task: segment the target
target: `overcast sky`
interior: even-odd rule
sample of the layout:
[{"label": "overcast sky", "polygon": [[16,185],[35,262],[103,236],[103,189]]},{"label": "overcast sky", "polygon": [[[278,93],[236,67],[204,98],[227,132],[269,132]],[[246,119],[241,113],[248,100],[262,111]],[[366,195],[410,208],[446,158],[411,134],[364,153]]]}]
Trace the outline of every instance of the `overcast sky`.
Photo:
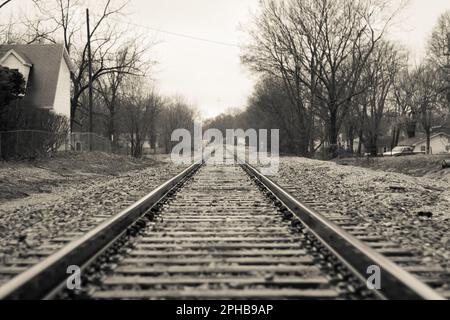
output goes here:
[{"label": "overcast sky", "polygon": [[252,90],[254,82],[251,76],[240,63],[240,49],[238,45],[243,42],[244,33],[239,31],[239,25],[247,23],[250,19],[250,12],[259,5],[257,0],[132,0],[132,9],[135,13],[133,21],[148,26],[173,32],[224,43],[230,45],[223,45],[212,42],[200,41],[156,32],[152,33],[161,42],[155,49],[156,57],[159,62],[156,73],[154,77],[158,80],[160,89],[163,93],[184,95],[192,103],[198,106],[204,117],[215,116],[230,107],[244,107],[247,99]]},{"label": "overcast sky", "polygon": [[[154,50],[159,61],[158,71],[155,75],[162,92],[170,94],[180,94],[187,97],[193,103],[198,105],[204,117],[215,116],[229,107],[244,107],[253,87],[255,79],[240,63],[240,48],[231,46],[224,46],[155,32],[156,37],[163,42]],[[252,12],[258,7],[258,0],[132,0],[133,21],[151,27],[202,38],[238,45],[244,41],[244,35],[239,26],[248,24]],[[450,0],[412,0],[409,6],[398,19],[396,26],[392,31],[391,37],[412,51],[412,58],[419,59],[424,55],[426,39],[440,14],[450,8]]]},{"label": "overcast sky", "polygon": [[[132,14],[121,19],[135,24],[193,37],[207,39],[213,42],[195,40],[138,27],[138,32],[148,32],[151,37],[161,42],[152,50],[152,57],[159,61],[152,76],[157,82],[161,92],[165,94],[185,96],[191,103],[198,106],[203,117],[215,116],[228,108],[245,107],[248,96],[251,94],[255,79],[240,63],[240,50],[237,45],[244,43],[245,36],[238,26],[248,24],[252,12],[258,7],[258,0],[131,0],[131,6],[128,10]],[[398,19],[396,27],[391,33],[391,37],[411,50],[413,59],[417,60],[423,57],[426,40],[441,13],[450,8],[450,0],[411,0],[410,5]],[[16,11],[28,0],[19,0],[10,4],[8,10]]]}]

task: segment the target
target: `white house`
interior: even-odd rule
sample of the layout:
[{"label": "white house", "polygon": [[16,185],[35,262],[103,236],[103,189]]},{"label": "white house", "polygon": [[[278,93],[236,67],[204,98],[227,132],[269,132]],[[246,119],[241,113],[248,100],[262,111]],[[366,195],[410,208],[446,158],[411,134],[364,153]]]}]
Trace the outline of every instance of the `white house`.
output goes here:
[{"label": "white house", "polygon": [[62,44],[34,44],[30,45],[0,45],[0,65],[12,69],[18,70],[23,76],[26,82],[26,94],[22,101],[26,105],[30,105],[41,108],[49,109],[58,114],[63,115],[70,119],[70,107],[71,81],[70,77],[73,67],[67,52]]},{"label": "white house", "polygon": [[[436,132],[431,135],[430,140],[431,154],[446,154],[450,153],[450,134],[443,132]],[[414,152],[419,153],[425,153],[426,151],[427,141],[426,137],[421,136],[416,138],[405,140],[400,142],[398,146],[409,146],[414,147]]]}]

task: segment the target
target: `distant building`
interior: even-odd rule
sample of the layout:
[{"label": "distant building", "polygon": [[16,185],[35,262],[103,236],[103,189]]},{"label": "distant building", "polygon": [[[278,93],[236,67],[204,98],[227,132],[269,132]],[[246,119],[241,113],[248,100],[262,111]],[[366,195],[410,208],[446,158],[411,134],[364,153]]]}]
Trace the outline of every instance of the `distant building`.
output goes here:
[{"label": "distant building", "polygon": [[[447,132],[441,131],[435,131],[430,138],[430,149],[431,154],[445,154],[450,153],[450,136]],[[401,146],[406,146],[413,147],[415,153],[425,153],[427,145],[427,139],[425,135],[422,134],[417,137],[400,141],[398,145]]]},{"label": "distant building", "polygon": [[377,140],[377,153],[378,155],[382,155],[384,153],[392,151],[392,142],[393,138],[389,136],[380,136]]},{"label": "distant building", "polygon": [[0,65],[12,69],[18,70],[23,76],[26,82],[26,93],[22,101],[24,105],[28,105],[51,110],[56,113],[65,116],[70,119],[71,74],[73,67],[67,52],[62,44],[33,44],[31,45],[0,45]]},{"label": "distant building", "polygon": [[[393,138],[389,136],[379,136],[377,140],[377,154],[380,155],[386,152],[390,152],[392,149],[391,144],[392,146],[392,140]],[[362,154],[369,154],[370,152],[370,147],[369,145],[365,146],[364,142],[361,142],[361,150]],[[355,138],[353,146],[353,150],[358,150],[359,144],[360,143],[359,138]]]}]

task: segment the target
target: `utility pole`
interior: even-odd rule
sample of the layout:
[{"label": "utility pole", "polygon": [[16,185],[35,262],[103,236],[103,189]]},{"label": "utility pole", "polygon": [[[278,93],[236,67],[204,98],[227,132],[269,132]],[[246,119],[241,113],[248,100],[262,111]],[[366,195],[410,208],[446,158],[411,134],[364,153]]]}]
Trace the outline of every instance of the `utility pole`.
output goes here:
[{"label": "utility pole", "polygon": [[87,37],[88,45],[87,43],[88,49],[88,63],[89,81],[89,85],[88,83],[89,89],[89,151],[92,152],[93,150],[93,135],[93,84],[92,65],[91,44],[90,21],[89,13],[89,9],[86,9],[87,29]]},{"label": "utility pole", "polygon": [[447,121],[447,124],[450,128],[450,31],[447,35],[447,54],[446,52],[447,60],[447,103],[448,111],[449,113]]}]

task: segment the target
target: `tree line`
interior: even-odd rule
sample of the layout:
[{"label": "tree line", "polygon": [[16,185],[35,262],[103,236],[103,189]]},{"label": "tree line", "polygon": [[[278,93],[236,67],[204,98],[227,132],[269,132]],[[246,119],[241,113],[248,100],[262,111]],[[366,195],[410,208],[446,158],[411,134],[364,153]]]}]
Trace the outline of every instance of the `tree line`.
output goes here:
[{"label": "tree line", "polygon": [[242,63],[259,76],[259,80],[245,110],[238,114],[223,114],[209,122],[209,126],[220,127],[228,126],[250,128],[281,129],[281,152],[312,157],[321,151],[326,158],[333,158],[344,152],[352,154],[365,152],[376,156],[380,138],[389,137],[392,149],[397,145],[401,137],[414,137],[420,129],[428,138],[427,152],[430,152],[430,138],[433,127],[449,123],[450,105],[450,12],[443,13],[428,40],[427,55],[418,65],[412,65],[407,51],[388,38],[388,33],[392,24],[407,3],[394,7],[391,1],[381,0],[263,0],[248,32],[250,42],[243,46]]},{"label": "tree line", "polygon": [[[72,132],[89,132],[89,111],[88,97],[89,85],[88,62],[88,39],[90,39],[91,47],[94,110],[93,114],[94,132],[109,139],[114,150],[119,150],[128,147],[130,155],[141,157],[145,143],[154,148],[161,147],[168,152],[171,146],[170,133],[179,127],[170,126],[185,126],[190,129],[197,115],[196,109],[181,97],[168,97],[161,95],[151,81],[151,73],[156,62],[151,59],[151,50],[157,43],[148,39],[145,34],[138,34],[119,20],[127,15],[129,1],[115,0],[88,1],[84,0],[33,0],[34,14],[26,13],[21,19],[20,23],[12,22],[0,25],[0,44],[62,43],[73,62],[75,71],[71,74],[70,120],[69,127]],[[89,5],[91,14],[90,35],[86,30],[85,9]]]}]

